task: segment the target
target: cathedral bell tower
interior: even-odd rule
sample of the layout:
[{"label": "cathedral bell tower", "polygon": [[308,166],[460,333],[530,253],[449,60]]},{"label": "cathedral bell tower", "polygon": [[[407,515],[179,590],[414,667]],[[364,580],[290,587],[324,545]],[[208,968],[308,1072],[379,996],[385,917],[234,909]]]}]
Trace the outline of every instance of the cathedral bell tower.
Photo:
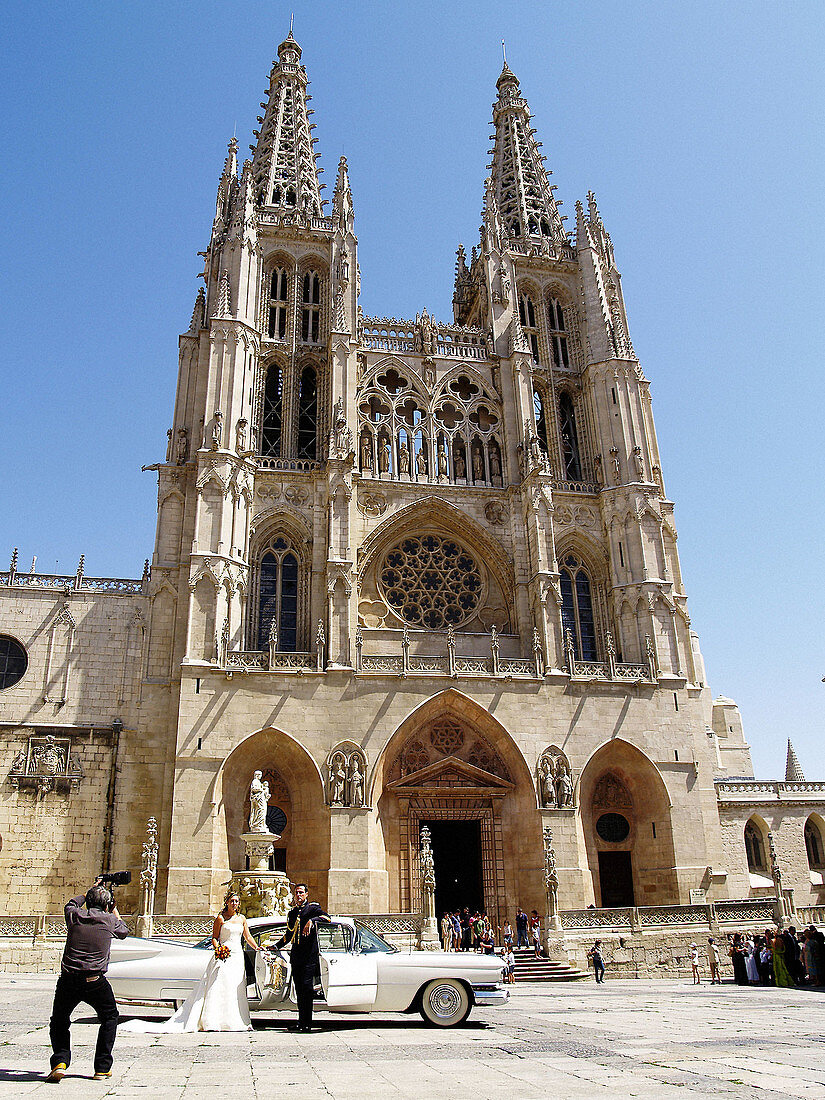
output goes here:
[{"label": "cathedral bell tower", "polygon": [[318,654],[319,661],[348,667],[352,586],[349,542],[352,450],[350,430],[355,404],[354,320],[357,308],[357,244],[346,161],[341,157],[331,217],[324,214],[306,72],[300,63],[301,49],[290,32],[272,69],[251,157],[238,172],[237,143],[233,137],[218,186],[216,211],[191,325],[181,338],[178,389],[166,463],[159,466],[159,520],[154,565],[161,581],[176,589],[178,653],[186,663],[226,664],[227,654],[266,651],[289,666],[298,654]]},{"label": "cathedral bell tower", "polygon": [[497,84],[489,178],[485,186],[480,245],[468,266],[463,248],[459,248],[453,304],[456,323],[477,325],[489,331],[499,364],[500,388],[509,431],[507,445],[510,470],[519,470],[519,495],[528,560],[521,621],[537,630],[548,668],[635,662],[662,676],[695,680],[688,618],[678,562],[672,504],[666,499],[651,409],[649,386],[632,348],[612,245],[591,192],[586,210],[578,203],[575,244],[568,234],[518,80],[505,62]]}]

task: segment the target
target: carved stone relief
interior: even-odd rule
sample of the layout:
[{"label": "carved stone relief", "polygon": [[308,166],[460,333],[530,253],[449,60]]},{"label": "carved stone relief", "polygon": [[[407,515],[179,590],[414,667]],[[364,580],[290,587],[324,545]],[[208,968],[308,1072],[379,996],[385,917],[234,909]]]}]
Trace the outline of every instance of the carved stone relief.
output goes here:
[{"label": "carved stone relief", "polygon": [[574,782],[568,759],[561,749],[555,746],[551,746],[541,754],[537,766],[537,785],[540,805],[544,808],[565,808],[573,806]]},{"label": "carved stone relief", "polygon": [[13,789],[28,788],[35,790],[42,796],[55,789],[73,791],[78,788],[83,777],[83,772],[79,762],[71,760],[71,742],[69,738],[57,737],[51,735],[39,736],[32,735],[28,739],[26,747],[20,750],[13,761],[7,780]]},{"label": "carved stone relief", "polygon": [[623,781],[616,775],[612,773],[606,773],[599,781],[593,794],[593,808],[632,808],[632,797]]},{"label": "carved stone relief", "polygon": [[363,751],[351,742],[344,742],[334,748],[327,759],[327,804],[331,806],[340,806],[360,808],[365,806],[365,791],[367,762]]}]

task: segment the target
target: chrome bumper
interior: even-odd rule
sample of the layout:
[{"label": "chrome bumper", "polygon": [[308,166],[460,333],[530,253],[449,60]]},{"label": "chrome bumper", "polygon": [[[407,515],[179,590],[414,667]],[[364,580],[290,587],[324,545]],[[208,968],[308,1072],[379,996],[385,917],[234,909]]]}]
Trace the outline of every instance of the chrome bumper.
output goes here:
[{"label": "chrome bumper", "polygon": [[510,996],[510,991],[502,985],[494,986],[472,986],[475,1004],[481,1007],[503,1005],[508,1003]]}]

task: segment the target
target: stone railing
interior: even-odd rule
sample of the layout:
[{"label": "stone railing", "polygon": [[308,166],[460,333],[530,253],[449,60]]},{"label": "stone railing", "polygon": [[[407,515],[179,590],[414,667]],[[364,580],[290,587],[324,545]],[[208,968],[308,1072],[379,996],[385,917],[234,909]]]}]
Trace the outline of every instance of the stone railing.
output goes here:
[{"label": "stone railing", "polygon": [[553,488],[560,492],[567,492],[581,494],[589,494],[594,495],[600,493],[600,487],[598,484],[584,481],[572,481],[554,478],[553,481]]},{"label": "stone railing", "polygon": [[587,930],[624,932],[677,927],[687,928],[696,927],[712,930],[722,925],[772,924],[774,920],[776,898],[742,899],[697,905],[579,909],[562,911],[560,915],[563,931]]},{"label": "stone railing", "polygon": [[204,916],[182,915],[153,915],[153,937],[200,940],[211,933],[214,921],[211,915]]},{"label": "stone railing", "polygon": [[615,682],[656,684],[657,680],[655,664],[652,649],[649,650],[647,662],[622,663],[616,661],[612,634],[607,631],[604,641],[604,648],[607,652],[607,661],[578,661],[573,641],[572,634],[569,628],[565,632],[564,644],[567,671],[572,679]]},{"label": "stone railing", "polygon": [[290,210],[285,212],[259,212],[258,219],[260,224],[271,226],[297,226],[317,231],[328,232],[332,230],[333,224],[332,217],[317,215],[309,215],[302,211],[296,210]]},{"label": "stone railing", "polygon": [[356,634],[356,672],[361,673],[389,673],[403,677],[414,676],[430,676],[456,678],[467,676],[510,679],[515,678],[543,679],[544,673],[541,651],[536,650],[532,659],[499,657],[495,637],[491,636],[490,656],[472,655],[460,655],[455,652],[455,640],[448,637],[446,654],[411,654],[409,637],[405,633],[401,639],[401,655],[389,654],[371,655],[363,654],[363,637],[360,628]]},{"label": "stone railing", "polygon": [[31,573],[22,573],[13,570],[0,572],[0,586],[10,587],[82,592],[97,592],[115,594],[142,594],[148,590],[148,573],[141,580],[116,578],[99,578],[87,577],[81,573],[73,575],[62,575]]},{"label": "stone railing", "polygon": [[[422,354],[426,351],[420,324],[414,321],[392,318],[363,317],[361,332],[361,343],[369,349],[392,352]],[[430,339],[435,338],[434,354],[439,357],[484,360],[488,358],[487,339],[485,333],[480,329],[432,322]]]},{"label": "stone railing", "polygon": [[716,780],[715,784],[717,799],[720,803],[736,804],[741,803],[787,801],[800,802],[825,800],[825,782],[792,782],[745,780]]},{"label": "stone railing", "polygon": [[481,360],[486,360],[488,356],[486,336],[482,330],[468,327],[440,325],[438,329],[438,356],[453,357]]},{"label": "stone railing", "polygon": [[796,912],[801,926],[816,925],[821,926],[825,926],[825,905],[818,905],[814,906],[798,906]]},{"label": "stone railing", "polygon": [[259,470],[266,470],[292,472],[311,472],[320,468],[321,464],[319,461],[310,459],[291,459],[257,456],[255,460]]},{"label": "stone railing", "polygon": [[414,321],[410,321],[395,319],[363,317],[363,323],[361,341],[367,348],[392,352],[416,352],[416,325]]},{"label": "stone railing", "polygon": [[317,657],[309,652],[231,651],[226,654],[224,667],[227,672],[253,673],[258,672],[291,672],[317,671]]},{"label": "stone railing", "polygon": [[356,915],[353,919],[380,935],[399,950],[415,950],[420,944],[423,922],[422,914],[411,913],[409,914],[380,914]]}]

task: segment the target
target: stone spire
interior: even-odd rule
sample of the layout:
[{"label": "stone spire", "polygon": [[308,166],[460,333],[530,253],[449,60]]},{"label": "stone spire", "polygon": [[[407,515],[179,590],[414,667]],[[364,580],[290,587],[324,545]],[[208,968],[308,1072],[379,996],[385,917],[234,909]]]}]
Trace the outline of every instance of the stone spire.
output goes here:
[{"label": "stone spire", "polygon": [[309,215],[320,215],[322,206],[320,195],[319,172],[313,147],[316,140],[310,135],[315,126],[308,121],[313,112],[306,107],[311,97],[306,94],[308,81],[304,67],[300,65],[301,49],[290,32],[287,38],[278,48],[278,61],[273,64],[264,116],[259,118],[261,129],[254,132],[258,145],[249,147],[253,150],[252,170],[257,206],[270,206]]},{"label": "stone spire", "polygon": [[351,231],[354,224],[354,208],[351,189],[348,174],[348,167],[346,157],[342,155],[339,161],[338,171],[333,198],[333,215],[342,231]]},{"label": "stone spire", "polygon": [[785,782],[804,782],[805,778],[791,741],[789,738],[788,741],[785,778]]},{"label": "stone spire", "polygon": [[527,102],[521,96],[519,82],[505,61],[502,72],[497,82],[498,98],[493,107],[495,134],[491,163],[493,191],[503,231],[509,238],[547,240],[557,247],[567,239],[553,192],[540,150],[541,144],[536,141]]}]

